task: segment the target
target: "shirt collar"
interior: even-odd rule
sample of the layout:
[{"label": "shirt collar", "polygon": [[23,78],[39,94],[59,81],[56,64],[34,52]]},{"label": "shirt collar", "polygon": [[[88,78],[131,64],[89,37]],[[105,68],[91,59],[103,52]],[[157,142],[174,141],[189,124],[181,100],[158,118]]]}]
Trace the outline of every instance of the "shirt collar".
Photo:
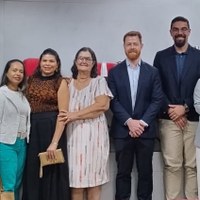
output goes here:
[{"label": "shirt collar", "polygon": [[135,66],[132,65],[128,58],[126,58],[126,63],[127,67],[133,68],[137,68],[141,66],[141,60],[139,60],[138,64]]},{"label": "shirt collar", "polygon": [[187,55],[189,51],[190,47],[190,45],[188,45],[188,47],[186,51],[181,53],[178,53],[176,50],[174,44],[173,46],[173,51],[175,55]]}]

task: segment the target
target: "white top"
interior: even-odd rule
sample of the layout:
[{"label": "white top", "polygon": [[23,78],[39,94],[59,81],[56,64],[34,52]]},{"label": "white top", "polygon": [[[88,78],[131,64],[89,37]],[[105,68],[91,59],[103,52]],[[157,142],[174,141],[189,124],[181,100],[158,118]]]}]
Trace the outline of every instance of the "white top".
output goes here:
[{"label": "white top", "polygon": [[27,141],[29,140],[30,126],[30,107],[28,102],[25,96],[19,91],[14,91],[10,90],[7,86],[4,86],[0,87],[0,142],[10,144],[14,144],[17,138],[17,136],[18,132],[25,133],[27,137]]}]

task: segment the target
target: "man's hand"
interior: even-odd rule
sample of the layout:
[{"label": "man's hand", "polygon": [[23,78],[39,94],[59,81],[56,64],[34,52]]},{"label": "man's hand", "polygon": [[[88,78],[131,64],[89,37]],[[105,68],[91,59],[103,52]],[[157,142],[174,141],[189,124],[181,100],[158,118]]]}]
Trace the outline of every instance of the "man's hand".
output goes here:
[{"label": "man's hand", "polygon": [[187,118],[184,116],[182,116],[180,117],[173,122],[177,125],[177,126],[183,130],[187,123]]},{"label": "man's hand", "polygon": [[169,116],[172,121],[175,121],[179,118],[185,115],[185,107],[182,105],[174,105],[170,104],[169,106],[168,113]]},{"label": "man's hand", "polygon": [[144,131],[144,126],[140,121],[140,120],[129,119],[127,122],[127,125],[129,129],[129,134],[130,136],[136,138],[134,137],[139,137]]}]

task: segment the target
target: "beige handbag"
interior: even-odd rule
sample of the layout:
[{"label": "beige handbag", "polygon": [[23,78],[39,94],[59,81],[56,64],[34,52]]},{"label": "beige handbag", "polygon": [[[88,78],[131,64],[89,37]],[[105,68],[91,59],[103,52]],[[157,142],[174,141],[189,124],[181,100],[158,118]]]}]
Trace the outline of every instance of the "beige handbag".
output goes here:
[{"label": "beige handbag", "polygon": [[65,162],[62,150],[61,149],[57,149],[55,152],[55,159],[51,160],[53,159],[48,159],[48,153],[46,152],[42,152],[38,154],[40,161],[40,170],[39,177],[42,178],[43,176],[43,168],[44,166],[58,164],[63,163]]}]

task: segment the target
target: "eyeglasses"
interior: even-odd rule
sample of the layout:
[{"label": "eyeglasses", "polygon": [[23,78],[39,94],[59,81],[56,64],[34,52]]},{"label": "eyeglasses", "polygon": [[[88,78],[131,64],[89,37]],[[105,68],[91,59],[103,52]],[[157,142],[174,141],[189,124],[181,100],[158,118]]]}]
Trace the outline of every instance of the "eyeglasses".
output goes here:
[{"label": "eyeglasses", "polygon": [[80,62],[83,62],[85,59],[85,62],[90,63],[94,62],[93,61],[92,58],[88,57],[79,57],[76,59]]},{"label": "eyeglasses", "polygon": [[175,33],[179,33],[180,32],[185,33],[190,30],[186,27],[180,28],[180,29],[175,27],[173,29],[172,27],[172,32]]}]

